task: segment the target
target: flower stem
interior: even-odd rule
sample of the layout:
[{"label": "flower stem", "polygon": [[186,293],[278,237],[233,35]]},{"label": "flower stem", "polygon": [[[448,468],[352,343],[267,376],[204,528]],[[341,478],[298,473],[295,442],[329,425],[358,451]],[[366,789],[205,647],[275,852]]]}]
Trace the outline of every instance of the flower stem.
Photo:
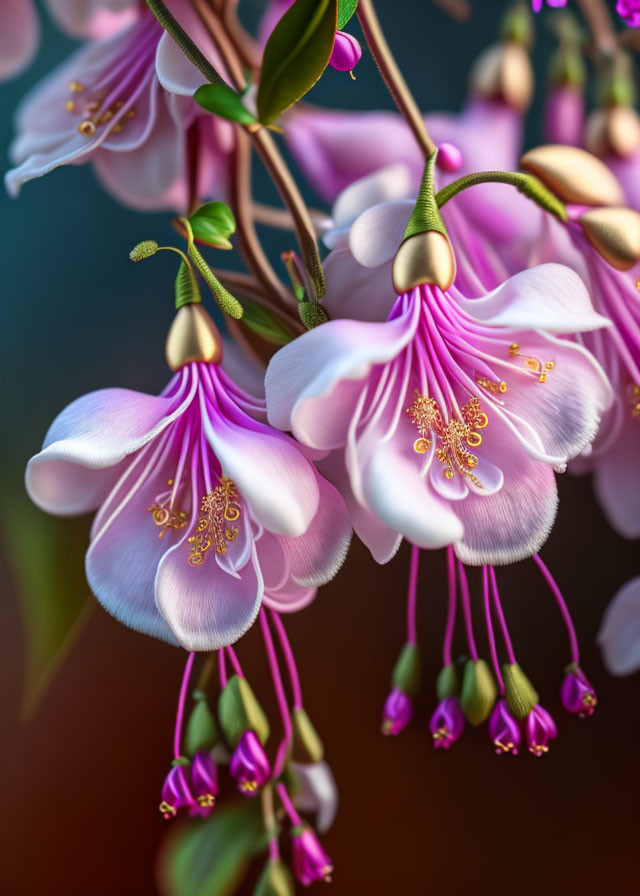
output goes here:
[{"label": "flower stem", "polygon": [[460,192],[475,185],[486,183],[503,183],[513,186],[543,209],[565,222],[568,218],[566,207],[542,182],[532,175],[521,172],[495,171],[484,171],[467,175],[446,186],[436,194],[435,199],[439,208]]},{"label": "flower stem", "polygon": [[182,727],[188,686],[195,656],[195,652],[190,652],[187,659],[184,670],[179,695],[174,732],[174,756],[177,760],[181,755],[181,741]]},{"label": "flower stem", "polygon": [[489,571],[486,565],[482,567],[483,597],[486,623],[487,635],[493,668],[496,679],[498,683],[501,696],[505,693],[503,680],[500,668],[491,614],[490,590],[489,585]]},{"label": "flower stem", "polygon": [[283,738],[278,748],[274,764],[273,777],[278,779],[283,771],[293,732],[291,718],[274,645],[267,618],[266,611],[262,608],[259,614],[265,648],[284,730]]},{"label": "flower stem", "polygon": [[225,82],[173,16],[162,0],[146,0],[147,5],[160,24],[170,35],[184,54],[201,72],[208,81],[217,84],[224,85]]},{"label": "flower stem", "polygon": [[295,826],[301,825],[302,821],[293,804],[284,783],[281,782],[276,785],[276,790],[284,808],[292,823]]},{"label": "flower stem", "polygon": [[447,557],[448,579],[448,604],[447,619],[444,639],[443,644],[443,665],[447,666],[452,664],[452,645],[455,627],[457,596],[457,587],[454,550],[452,546],[448,546],[446,550]]},{"label": "flower stem", "polygon": [[417,604],[417,588],[420,550],[417,546],[412,545],[411,550],[409,580],[407,602],[407,642],[416,647],[417,643],[416,608]]},{"label": "flower stem", "polygon": [[218,653],[219,659],[219,674],[220,686],[221,690],[224,690],[227,684],[227,675],[225,653],[225,648],[221,647]]},{"label": "flower stem", "polygon": [[458,559],[457,567],[460,584],[461,599],[466,627],[468,644],[471,657],[475,662],[479,658],[474,636],[469,590],[467,579],[463,564]]},{"label": "flower stem", "polygon": [[270,610],[270,616],[276,630],[285,659],[287,666],[293,697],[293,710],[301,709],[303,705],[303,699],[300,680],[296,662],[285,627],[279,614],[273,610]]},{"label": "flower stem", "polygon": [[576,0],[588,27],[595,50],[605,56],[613,56],[617,49],[617,37],[610,13],[604,0]]},{"label": "flower stem", "polygon": [[547,567],[541,559],[538,554],[534,554],[532,558],[538,567],[556,600],[562,616],[567,632],[570,644],[571,660],[573,664],[578,665],[580,661],[579,646],[576,631],[569,610],[558,585]]},{"label": "flower stem", "polygon": [[261,795],[263,820],[265,830],[269,843],[269,855],[271,860],[276,860],[280,857],[278,841],[278,828],[274,808],[273,790],[271,784],[267,784],[262,789]]},{"label": "flower stem", "polygon": [[493,594],[495,610],[497,615],[502,632],[509,663],[514,666],[516,659],[503,610],[497,585],[497,581],[494,568],[491,565],[489,572]]},{"label": "flower stem", "polygon": [[411,130],[425,158],[433,154],[436,148],[426,129],[421,112],[402,75],[395,61],[381,27],[373,5],[372,0],[359,0],[357,11],[358,18],[371,53],[380,71],[382,77],[395,103]]}]

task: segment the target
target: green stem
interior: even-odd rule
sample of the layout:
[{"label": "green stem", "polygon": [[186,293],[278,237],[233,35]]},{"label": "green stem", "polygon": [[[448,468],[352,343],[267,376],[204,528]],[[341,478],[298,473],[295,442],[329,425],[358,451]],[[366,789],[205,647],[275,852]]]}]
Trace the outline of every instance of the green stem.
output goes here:
[{"label": "green stem", "polygon": [[436,194],[435,199],[439,209],[462,190],[475,185],[485,183],[504,183],[512,186],[543,209],[564,221],[568,220],[568,216],[565,204],[538,179],[532,175],[519,172],[493,171],[486,171],[467,175],[455,181],[442,189]]},{"label": "green stem", "polygon": [[162,0],[146,0],[147,5],[160,24],[170,35],[184,54],[201,72],[209,82],[222,85],[226,83],[173,16]]},{"label": "green stem", "polygon": [[434,151],[427,160],[421,184],[415,206],[406,228],[403,239],[405,240],[418,233],[433,231],[446,235],[446,230],[440,214],[439,209],[434,197],[434,173],[437,151]]},{"label": "green stem", "polygon": [[195,266],[210,289],[221,311],[234,319],[238,320],[242,318],[243,310],[241,303],[220,283],[195,245],[192,228],[188,219],[180,216],[178,220],[186,230],[187,238],[187,254],[189,259]]}]

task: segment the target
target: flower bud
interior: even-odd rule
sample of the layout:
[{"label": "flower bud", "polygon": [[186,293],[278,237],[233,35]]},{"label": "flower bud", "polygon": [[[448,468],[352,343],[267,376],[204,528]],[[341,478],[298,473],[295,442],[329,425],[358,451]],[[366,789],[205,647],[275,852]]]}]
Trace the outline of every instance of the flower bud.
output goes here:
[{"label": "flower bud", "polygon": [[407,727],[413,715],[413,704],[411,698],[396,686],[390,693],[385,702],[383,712],[383,719],[381,730],[383,734],[396,736]]},{"label": "flower bud", "polygon": [[510,753],[517,754],[521,738],[521,734],[519,724],[510,711],[506,700],[502,697],[496,704],[490,717],[488,725],[489,735],[494,744],[496,754]]},{"label": "flower bud", "polygon": [[579,147],[548,144],[528,151],[520,158],[520,166],[537,177],[563,201],[585,205],[622,205],[624,201],[624,194],[621,186],[613,174],[599,159]]},{"label": "flower bud", "polygon": [[392,683],[395,688],[399,689],[412,698],[418,693],[420,686],[422,661],[420,649],[417,645],[410,643],[406,643],[403,648],[394,667],[392,677]]},{"label": "flower bud", "polygon": [[269,780],[270,772],[270,764],[263,747],[255,732],[247,729],[241,737],[239,742],[231,757],[229,769],[232,776],[236,782],[241,793],[249,798],[255,796],[260,788]]},{"label": "flower bud", "polygon": [[460,695],[460,705],[467,720],[474,726],[480,725],[489,717],[497,696],[497,690],[493,676],[489,667],[484,659],[468,660],[464,668],[463,678]]},{"label": "flower bud", "polygon": [[626,105],[616,105],[609,107],[602,107],[592,112],[587,121],[585,133],[585,145],[590,152],[601,158],[614,155],[624,159],[633,156],[640,146],[640,117],[633,107]]},{"label": "flower bud", "polygon": [[433,230],[414,234],[402,243],[394,259],[392,272],[394,289],[400,295],[422,284],[435,284],[445,291],[453,284],[456,272],[456,263],[454,254],[448,237],[442,233]]},{"label": "flower bud", "polygon": [[531,711],[526,719],[526,737],[529,751],[536,756],[541,756],[548,752],[548,741],[553,738],[557,737],[557,729],[554,721],[548,712],[540,705],[536,705]]},{"label": "flower bud", "polygon": [[516,719],[524,719],[538,703],[539,697],[532,684],[517,663],[503,663],[502,672],[504,682],[506,702],[510,712]]},{"label": "flower bud", "polygon": [[594,248],[610,265],[618,270],[628,270],[640,260],[640,213],[632,209],[624,207],[590,209],[577,218],[588,240]]},{"label": "flower bud", "polygon": [[307,826],[292,830],[292,862],[295,875],[299,882],[304,886],[308,886],[315,882],[322,880],[330,882],[333,869],[332,861],[323,848],[313,830]]},{"label": "flower bud", "polygon": [[207,311],[199,303],[191,303],[181,306],[176,314],[168,334],[166,345],[166,357],[168,365],[172,370],[177,371],[188,363],[201,361],[205,362],[218,363],[222,360],[222,339],[218,329]]},{"label": "flower bud", "polygon": [[516,110],[524,112],[528,109],[532,99],[534,83],[532,66],[526,51],[521,44],[513,40],[491,46],[480,55],[472,67],[470,78],[472,92],[486,99],[502,101]]},{"label": "flower bud", "polygon": [[436,164],[439,169],[447,173],[455,173],[462,167],[463,161],[462,153],[458,146],[449,142],[443,142],[438,147],[438,152]]},{"label": "flower bud", "polygon": [[448,697],[441,701],[431,717],[429,725],[435,748],[448,750],[453,743],[458,740],[464,729],[465,723],[465,717],[457,697]]},{"label": "flower bud", "polygon": [[617,0],[616,6],[616,10],[619,15],[629,27],[637,28],[640,27],[640,2],[637,0]]},{"label": "flower bud", "polygon": [[320,763],[324,757],[324,748],[319,735],[309,716],[304,708],[298,707],[292,712],[292,721],[294,734],[293,749],[293,757],[296,761],[304,763]]},{"label": "flower bud", "polygon": [[582,718],[592,715],[597,704],[597,698],[594,690],[581,668],[575,664],[571,664],[565,671],[565,676],[563,680],[560,693],[562,704],[568,712],[577,714]]},{"label": "flower bud", "polygon": [[195,705],[190,714],[185,728],[184,741],[184,750],[187,755],[193,757],[198,753],[213,750],[220,740],[217,726],[213,715],[203,692],[194,692]]},{"label": "flower bud", "polygon": [[195,756],[192,763],[191,774],[192,793],[199,808],[198,814],[206,817],[214,807],[218,789],[218,780],[217,767],[208,751],[199,751]]},{"label": "flower bud", "polygon": [[166,777],[162,788],[161,801],[159,808],[164,818],[168,819],[176,815],[179,809],[188,807],[193,808],[196,804],[190,788],[188,777],[188,763],[178,762],[171,769]]},{"label": "flower bud", "polygon": [[285,863],[280,859],[270,859],[267,863],[259,879],[253,892],[253,896],[295,896],[295,886],[291,872]]},{"label": "flower bud", "polygon": [[359,61],[362,55],[362,51],[358,40],[350,34],[340,31],[336,31],[335,40],[331,56],[329,61],[329,65],[338,71],[345,72],[351,71]]}]

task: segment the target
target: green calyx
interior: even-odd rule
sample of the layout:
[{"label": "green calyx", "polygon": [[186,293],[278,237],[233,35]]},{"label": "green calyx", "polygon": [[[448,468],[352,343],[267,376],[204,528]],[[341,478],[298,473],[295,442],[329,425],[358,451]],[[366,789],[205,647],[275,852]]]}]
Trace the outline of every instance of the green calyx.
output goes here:
[{"label": "green calyx", "polygon": [[470,724],[476,726],[482,724],[489,716],[497,698],[497,688],[491,671],[486,661],[482,659],[468,660],[464,668],[462,684],[460,692],[460,704],[466,718]]},{"label": "green calyx", "polygon": [[269,738],[270,730],[268,720],[251,687],[245,678],[234,674],[228,681],[220,696],[218,706],[218,718],[222,731],[227,742],[232,748],[236,747],[245,731],[254,730],[263,746]]},{"label": "green calyx", "polygon": [[175,306],[176,310],[187,304],[201,303],[201,295],[197,279],[190,265],[186,261],[182,261],[179,268],[175,283]]},{"label": "green calyx", "polygon": [[449,697],[458,696],[460,691],[460,676],[457,668],[455,664],[451,663],[443,667],[440,672],[436,681],[436,692],[437,698],[441,701]]},{"label": "green calyx", "polygon": [[505,663],[502,667],[502,672],[505,690],[505,695],[510,712],[518,719],[524,719],[539,701],[539,697],[532,684],[517,663]]},{"label": "green calyx", "polygon": [[184,742],[186,754],[192,757],[197,753],[203,751],[211,752],[220,740],[220,734],[213,714],[204,695],[197,698],[186,725]]},{"label": "green calyx", "polygon": [[172,767],[176,767],[180,766],[187,767],[191,765],[190,759],[184,756],[180,756],[174,759],[173,759],[171,763]]},{"label": "green calyx", "polygon": [[524,2],[518,2],[506,13],[501,24],[500,35],[503,40],[517,42],[526,49],[531,47],[533,40],[532,17],[530,9]]},{"label": "green calyx", "polygon": [[578,46],[561,46],[553,57],[549,69],[549,81],[554,86],[562,86],[569,85],[582,88],[586,82],[587,71],[581,50]]},{"label": "green calyx", "polygon": [[294,896],[295,892],[295,886],[293,877],[288,867],[281,858],[276,859],[270,859],[266,865],[253,891],[253,896]]},{"label": "green calyx", "polygon": [[562,221],[569,220],[565,204],[538,179],[533,175],[521,172],[491,171],[473,173],[460,178],[442,189],[434,197],[439,209],[452,198],[465,189],[483,183],[502,183],[512,185],[520,192],[544,210],[554,215]]},{"label": "green calyx", "polygon": [[395,664],[392,675],[392,681],[393,687],[397,688],[410,697],[415,697],[419,690],[421,681],[421,670],[422,666],[421,653],[418,646],[407,642],[403,648]]},{"label": "green calyx", "polygon": [[437,149],[426,161],[425,167],[417,199],[403,237],[403,242],[416,234],[434,231],[446,236],[447,234],[434,193],[434,174],[437,155]]},{"label": "green calyx", "polygon": [[303,763],[318,763],[324,758],[324,746],[310,718],[303,707],[295,708],[292,714],[292,719],[294,735],[292,755],[295,761]]}]

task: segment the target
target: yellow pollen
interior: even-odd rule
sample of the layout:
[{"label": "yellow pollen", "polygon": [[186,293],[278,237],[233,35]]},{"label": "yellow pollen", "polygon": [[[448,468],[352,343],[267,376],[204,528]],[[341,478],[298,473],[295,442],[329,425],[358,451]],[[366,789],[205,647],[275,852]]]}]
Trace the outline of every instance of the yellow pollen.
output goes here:
[{"label": "yellow pollen", "polygon": [[204,808],[209,808],[215,806],[215,795],[208,793],[201,795],[197,797],[197,801],[200,806]]},{"label": "yellow pollen", "polygon": [[84,85],[80,82],[76,80],[72,80],[69,85],[69,89],[71,92],[78,93],[84,91]]},{"label": "yellow pollen", "polygon": [[165,801],[162,801],[159,805],[160,812],[164,815],[171,815],[173,816],[177,814],[176,809]]},{"label": "yellow pollen", "polygon": [[519,344],[514,343],[509,346],[509,355],[524,358],[525,367],[530,371],[538,375],[538,379],[540,383],[545,383],[548,377],[548,373],[555,369],[555,361],[543,361],[533,356],[527,356],[521,353]]},{"label": "yellow pollen", "polygon": [[79,124],[77,129],[80,134],[85,137],[90,138],[95,134],[96,130],[96,126],[94,122],[90,120],[84,120]]},{"label": "yellow pollen", "polygon": [[67,111],[71,113],[75,112],[75,105],[74,101],[70,99],[66,101],[65,106]]}]

